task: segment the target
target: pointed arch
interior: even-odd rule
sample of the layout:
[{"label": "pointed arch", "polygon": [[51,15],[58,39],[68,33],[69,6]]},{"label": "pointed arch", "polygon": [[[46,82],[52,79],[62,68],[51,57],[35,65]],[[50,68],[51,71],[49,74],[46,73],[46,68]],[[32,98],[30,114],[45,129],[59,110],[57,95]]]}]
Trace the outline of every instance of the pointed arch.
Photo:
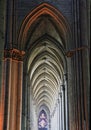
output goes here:
[{"label": "pointed arch", "polygon": [[41,110],[39,114],[38,125],[38,130],[47,130],[48,126],[48,122],[47,115],[45,111],[46,110]]},{"label": "pointed arch", "polygon": [[29,30],[29,29],[34,22],[36,21],[39,16],[47,14],[48,15],[49,15],[54,19],[61,29],[63,34],[64,34],[65,39],[67,42],[70,37],[69,35],[71,34],[70,31],[71,33],[69,25],[67,21],[64,17],[56,8],[51,5],[47,3],[43,3],[37,7],[31,12],[26,16],[21,26],[19,35],[18,40],[18,47],[23,50],[24,50],[24,45],[26,44],[27,34]]}]

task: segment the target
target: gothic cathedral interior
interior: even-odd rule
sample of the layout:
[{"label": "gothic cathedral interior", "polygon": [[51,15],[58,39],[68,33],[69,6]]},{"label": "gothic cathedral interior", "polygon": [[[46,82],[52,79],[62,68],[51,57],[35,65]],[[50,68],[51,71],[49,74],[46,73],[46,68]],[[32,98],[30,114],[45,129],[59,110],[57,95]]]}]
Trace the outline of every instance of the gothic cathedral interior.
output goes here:
[{"label": "gothic cathedral interior", "polygon": [[90,130],[90,0],[0,0],[0,130]]}]

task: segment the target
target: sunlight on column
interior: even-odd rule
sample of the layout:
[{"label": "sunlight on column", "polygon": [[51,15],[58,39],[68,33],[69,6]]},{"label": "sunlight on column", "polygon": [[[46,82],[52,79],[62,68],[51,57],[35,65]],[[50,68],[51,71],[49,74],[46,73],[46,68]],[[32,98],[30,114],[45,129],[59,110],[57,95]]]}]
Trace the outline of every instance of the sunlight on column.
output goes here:
[{"label": "sunlight on column", "polygon": [[3,124],[3,111],[0,105],[0,130],[2,130]]}]

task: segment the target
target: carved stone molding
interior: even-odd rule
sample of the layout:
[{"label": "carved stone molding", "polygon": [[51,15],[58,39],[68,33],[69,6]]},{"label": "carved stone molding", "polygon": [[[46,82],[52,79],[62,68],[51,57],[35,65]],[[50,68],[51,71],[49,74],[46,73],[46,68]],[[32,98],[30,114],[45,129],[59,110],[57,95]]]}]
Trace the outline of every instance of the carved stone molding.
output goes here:
[{"label": "carved stone molding", "polygon": [[25,53],[26,52],[15,49],[12,49],[10,50],[4,50],[4,58],[12,58],[14,60],[22,61],[24,57]]}]

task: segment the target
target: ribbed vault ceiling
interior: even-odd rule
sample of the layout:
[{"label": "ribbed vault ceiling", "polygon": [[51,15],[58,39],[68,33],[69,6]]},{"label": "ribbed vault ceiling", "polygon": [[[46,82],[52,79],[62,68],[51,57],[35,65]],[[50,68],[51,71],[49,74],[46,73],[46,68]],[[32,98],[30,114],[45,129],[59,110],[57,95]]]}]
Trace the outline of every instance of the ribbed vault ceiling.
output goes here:
[{"label": "ribbed vault ceiling", "polygon": [[63,71],[64,67],[63,65],[63,61],[60,49],[56,44],[49,40],[45,38],[45,39],[36,44],[31,50],[30,56],[28,64],[28,71],[30,75],[30,81],[32,89],[33,97],[34,100],[37,108],[39,108],[44,105],[45,106],[47,106],[50,111],[53,111],[54,108],[58,98],[58,94],[60,87],[60,83],[63,76]]},{"label": "ribbed vault ceiling", "polygon": [[32,88],[33,99],[36,106],[37,110],[39,110],[41,106],[47,107],[51,113],[53,111],[57,102],[59,90],[60,88],[60,83],[61,83],[64,71],[64,59],[63,52],[62,50],[65,46],[63,38],[63,34],[61,29],[54,19],[50,16],[45,14],[38,17],[36,21],[33,23],[31,25],[27,34],[25,49],[28,50],[28,71],[30,82],[31,90]]}]

